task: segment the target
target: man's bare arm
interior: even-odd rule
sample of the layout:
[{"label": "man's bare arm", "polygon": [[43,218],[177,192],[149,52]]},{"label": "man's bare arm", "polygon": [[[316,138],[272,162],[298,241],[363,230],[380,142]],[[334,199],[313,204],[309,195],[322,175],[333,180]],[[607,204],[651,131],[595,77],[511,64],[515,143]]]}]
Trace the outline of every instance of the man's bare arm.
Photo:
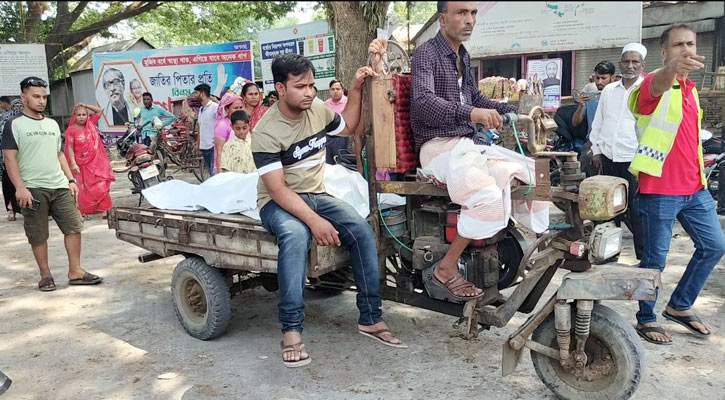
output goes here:
[{"label": "man's bare arm", "polygon": [[678,75],[686,75],[699,69],[704,69],[704,63],[705,57],[686,53],[682,53],[681,55],[665,64],[660,70],[656,72],[652,79],[650,86],[650,93],[653,98],[658,98],[673,86]]},{"label": "man's bare arm", "polygon": [[27,208],[31,206],[33,198],[32,195],[25,185],[20,174],[19,165],[17,160],[18,150],[2,149],[4,160],[7,171],[9,177],[16,189],[16,197],[20,206]]}]

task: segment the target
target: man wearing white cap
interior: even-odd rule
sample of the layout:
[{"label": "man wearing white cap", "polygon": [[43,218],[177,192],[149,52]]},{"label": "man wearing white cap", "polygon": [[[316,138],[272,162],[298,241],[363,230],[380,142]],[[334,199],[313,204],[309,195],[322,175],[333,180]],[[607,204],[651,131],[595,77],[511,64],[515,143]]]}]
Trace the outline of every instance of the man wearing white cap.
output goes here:
[{"label": "man wearing white cap", "polygon": [[628,106],[628,100],[631,93],[644,80],[641,76],[645,63],[647,51],[645,47],[638,43],[630,43],[623,48],[619,68],[622,73],[622,80],[608,84],[602,91],[597,109],[591,127],[590,137],[594,168],[604,175],[616,176],[626,179],[629,183],[629,192],[630,206],[627,213],[623,216],[618,217],[617,222],[624,221],[633,235],[636,258],[640,261],[644,247],[642,227],[635,203],[635,195],[637,191],[637,180],[628,169],[637,149],[638,141],[635,129],[636,121]]}]

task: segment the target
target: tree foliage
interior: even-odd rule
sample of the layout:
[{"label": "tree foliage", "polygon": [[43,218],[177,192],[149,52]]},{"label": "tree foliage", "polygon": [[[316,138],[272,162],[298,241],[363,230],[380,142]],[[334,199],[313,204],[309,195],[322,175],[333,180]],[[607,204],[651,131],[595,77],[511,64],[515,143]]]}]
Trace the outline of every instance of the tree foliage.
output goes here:
[{"label": "tree foliage", "polygon": [[[66,62],[88,45],[96,35],[110,37],[109,28],[123,21],[130,20],[129,24],[138,28],[141,33],[146,33],[153,39],[158,39],[161,45],[184,43],[205,43],[256,38],[254,27],[269,27],[272,22],[293,9],[296,2],[288,1],[241,2],[202,2],[114,1],[109,2],[93,1],[63,2],[38,1],[14,2],[0,2],[0,41],[23,43],[45,43],[50,75],[57,77],[63,74]],[[157,35],[143,29],[150,26]]]},{"label": "tree foliage", "polygon": [[[395,1],[388,15],[390,24],[402,24],[406,22],[408,18],[408,10],[410,13],[410,24],[425,24],[437,10],[437,2],[427,1]],[[407,9],[409,6],[410,10]]]},{"label": "tree foliage", "polygon": [[134,18],[128,22],[137,37],[142,37],[157,47],[173,47],[250,40],[254,42],[253,51],[255,77],[261,77],[261,57],[259,47],[256,43],[260,31],[299,24],[297,17],[281,18],[295,7],[295,2],[174,2]]}]

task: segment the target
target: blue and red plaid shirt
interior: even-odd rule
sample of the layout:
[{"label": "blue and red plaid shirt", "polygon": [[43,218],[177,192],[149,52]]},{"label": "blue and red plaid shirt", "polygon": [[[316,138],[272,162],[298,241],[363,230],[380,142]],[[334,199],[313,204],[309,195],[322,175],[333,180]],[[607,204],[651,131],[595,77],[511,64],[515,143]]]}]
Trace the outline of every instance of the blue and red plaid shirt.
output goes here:
[{"label": "blue and red plaid shirt", "polygon": [[417,153],[425,142],[437,137],[450,137],[473,136],[475,132],[475,124],[470,121],[471,111],[475,108],[495,109],[501,114],[517,111],[516,107],[485,98],[476,87],[476,82],[470,70],[470,56],[462,44],[459,51],[463,64],[463,81],[459,89],[455,52],[439,30],[437,35],[416,49],[412,60],[411,121]]}]

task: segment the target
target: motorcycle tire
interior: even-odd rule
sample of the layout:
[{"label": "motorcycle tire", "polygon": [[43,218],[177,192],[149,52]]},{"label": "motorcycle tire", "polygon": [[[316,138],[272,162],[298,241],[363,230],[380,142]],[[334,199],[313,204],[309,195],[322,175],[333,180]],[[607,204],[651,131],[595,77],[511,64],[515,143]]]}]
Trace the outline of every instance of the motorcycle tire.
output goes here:
[{"label": "motorcycle tire", "polygon": [[[635,330],[623,317],[613,310],[600,304],[595,304],[591,316],[590,332],[585,348],[587,362],[582,375],[578,376],[564,369],[558,360],[550,358],[534,351],[530,352],[535,371],[544,384],[560,399],[569,400],[587,399],[592,400],[622,400],[631,398],[640,383],[645,366],[642,343]],[[533,333],[531,340],[558,350],[553,312],[547,318]],[[576,342],[573,325],[571,332],[572,349]],[[572,305],[572,326],[576,320],[576,310]]]}]

